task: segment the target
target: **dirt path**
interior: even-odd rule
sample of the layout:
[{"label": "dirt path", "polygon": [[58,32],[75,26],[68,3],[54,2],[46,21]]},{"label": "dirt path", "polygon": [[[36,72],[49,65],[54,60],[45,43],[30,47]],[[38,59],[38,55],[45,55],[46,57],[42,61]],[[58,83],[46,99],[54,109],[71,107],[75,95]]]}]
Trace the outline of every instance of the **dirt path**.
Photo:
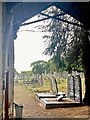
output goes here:
[{"label": "dirt path", "polygon": [[59,108],[49,109],[45,109],[42,105],[36,98],[36,96],[29,92],[26,87],[19,85],[15,85],[15,89],[14,98],[15,98],[14,102],[18,104],[23,104],[24,106],[23,114],[23,118],[69,118],[67,117],[76,118],[87,118],[88,116],[88,108],[87,106],[79,107],[75,107],[71,108],[73,107],[65,108]]}]

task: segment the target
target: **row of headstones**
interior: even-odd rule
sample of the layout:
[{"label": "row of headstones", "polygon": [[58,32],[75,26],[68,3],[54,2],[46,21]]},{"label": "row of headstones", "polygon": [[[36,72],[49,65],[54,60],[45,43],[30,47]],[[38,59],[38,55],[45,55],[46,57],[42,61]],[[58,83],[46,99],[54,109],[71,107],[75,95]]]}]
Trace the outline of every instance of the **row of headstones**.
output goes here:
[{"label": "row of headstones", "polygon": [[[73,76],[69,76],[68,79],[68,84],[67,82],[68,86],[67,84],[68,87],[67,92],[67,96],[72,99],[74,100],[78,100],[78,101],[82,102],[82,90],[81,83],[81,79],[80,75],[77,75],[73,74]],[[54,75],[48,75],[48,79],[49,79],[51,84],[50,87],[51,85],[51,90],[52,92],[57,94],[58,92],[58,90],[56,78],[55,76],[56,76],[54,72]],[[42,74],[43,75],[38,75],[37,78],[38,76],[38,80],[39,82],[41,87],[44,83],[44,80],[47,75],[46,76]]]},{"label": "row of headstones", "polygon": [[[77,101],[82,102],[82,90],[81,83],[81,79],[80,75],[76,75],[74,76],[70,76],[68,77],[68,81],[67,85],[68,83],[67,87],[68,85],[67,92],[67,96],[72,99]],[[53,76],[48,76],[49,79],[51,84],[51,89],[54,94],[58,94],[58,90],[56,78]]]},{"label": "row of headstones", "polygon": [[15,74],[15,80],[28,80],[31,76],[31,74],[27,73],[17,73],[19,74]]}]

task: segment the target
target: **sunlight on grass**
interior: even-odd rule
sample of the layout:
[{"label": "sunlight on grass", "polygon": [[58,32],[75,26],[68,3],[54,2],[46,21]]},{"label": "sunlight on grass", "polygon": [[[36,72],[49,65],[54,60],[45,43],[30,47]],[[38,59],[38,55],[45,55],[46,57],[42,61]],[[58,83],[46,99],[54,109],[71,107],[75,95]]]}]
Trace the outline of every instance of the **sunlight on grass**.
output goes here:
[{"label": "sunlight on grass", "polygon": [[[42,86],[41,87],[39,82],[33,82],[33,84],[23,84],[23,80],[18,80],[18,83],[28,88],[29,92],[35,93],[38,92],[52,92],[51,89],[50,81],[47,79],[45,79]],[[68,90],[68,79],[60,78],[60,80],[56,79],[57,80],[58,92],[63,92],[67,94],[68,93],[67,88]],[[84,97],[85,91],[85,81],[84,77],[80,80],[82,80],[81,83],[82,81],[81,85],[82,83],[82,99]]]}]

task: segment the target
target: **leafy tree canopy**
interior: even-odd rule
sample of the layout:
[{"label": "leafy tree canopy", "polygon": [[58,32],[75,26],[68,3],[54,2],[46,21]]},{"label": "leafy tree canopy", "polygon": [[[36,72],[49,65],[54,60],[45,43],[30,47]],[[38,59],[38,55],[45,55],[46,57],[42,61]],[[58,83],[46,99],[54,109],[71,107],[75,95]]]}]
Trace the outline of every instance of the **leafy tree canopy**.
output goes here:
[{"label": "leafy tree canopy", "polygon": [[[39,27],[38,25],[39,29],[48,30],[50,34],[48,35],[43,36],[44,41],[47,46],[44,52],[45,55],[47,55],[47,54],[51,56],[52,56],[53,59],[56,66],[57,70],[61,69],[64,70],[68,70],[68,71],[72,70],[72,68],[76,70],[81,70],[82,72],[82,42],[80,37],[81,35],[81,28],[77,26],[71,25],[67,23],[54,19],[51,19],[45,22],[48,24],[44,24],[40,26]],[[75,23],[80,24],[80,22],[76,20],[72,17],[70,15],[64,14],[64,13],[64,12],[54,6],[51,7],[45,11],[43,11],[43,13],[53,16],[54,16],[58,14],[63,14],[63,15],[57,17],[60,18],[61,18],[67,21],[70,21]],[[43,17],[41,16],[39,15],[39,17]]]},{"label": "leafy tree canopy", "polygon": [[32,64],[31,62],[32,72],[35,74],[40,74],[45,73],[45,72],[47,69],[47,62],[42,60],[40,60],[33,62]]}]

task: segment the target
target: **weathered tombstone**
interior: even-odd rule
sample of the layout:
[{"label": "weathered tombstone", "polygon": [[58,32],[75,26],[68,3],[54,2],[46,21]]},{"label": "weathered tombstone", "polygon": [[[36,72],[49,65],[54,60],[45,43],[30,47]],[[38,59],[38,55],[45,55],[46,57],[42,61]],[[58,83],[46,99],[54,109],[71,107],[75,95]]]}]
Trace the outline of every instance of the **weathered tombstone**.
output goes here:
[{"label": "weathered tombstone", "polygon": [[74,83],[74,76],[69,76],[68,81],[68,97],[69,97],[75,100],[75,97],[74,86],[75,88]]},{"label": "weathered tombstone", "polygon": [[57,81],[56,81],[55,77],[51,76],[49,76],[50,84],[52,93],[57,95],[58,93]]},{"label": "weathered tombstone", "polygon": [[82,102],[82,94],[81,81],[81,77],[78,75],[76,75],[75,78],[75,100],[77,100],[81,102]]},{"label": "weathered tombstone", "polygon": [[74,76],[76,77],[72,76],[70,76],[68,80],[68,97],[70,97],[72,99],[79,101],[81,104],[82,100],[82,94],[81,83],[81,79],[79,75]]},{"label": "weathered tombstone", "polygon": [[42,74],[40,74],[39,77],[39,82],[40,86],[43,86]]},{"label": "weathered tombstone", "polygon": [[58,94],[58,90],[56,78],[52,76],[52,83],[53,91],[52,92],[57,95]]},{"label": "weathered tombstone", "polygon": [[52,77],[49,75],[48,74],[48,78],[50,82],[50,90],[53,91],[52,81]]},{"label": "weathered tombstone", "polygon": [[45,74],[42,73],[42,78],[44,88],[45,86]]},{"label": "weathered tombstone", "polygon": [[57,82],[60,83],[60,79],[59,74],[58,72],[54,72],[53,75],[54,78],[57,78]]}]

